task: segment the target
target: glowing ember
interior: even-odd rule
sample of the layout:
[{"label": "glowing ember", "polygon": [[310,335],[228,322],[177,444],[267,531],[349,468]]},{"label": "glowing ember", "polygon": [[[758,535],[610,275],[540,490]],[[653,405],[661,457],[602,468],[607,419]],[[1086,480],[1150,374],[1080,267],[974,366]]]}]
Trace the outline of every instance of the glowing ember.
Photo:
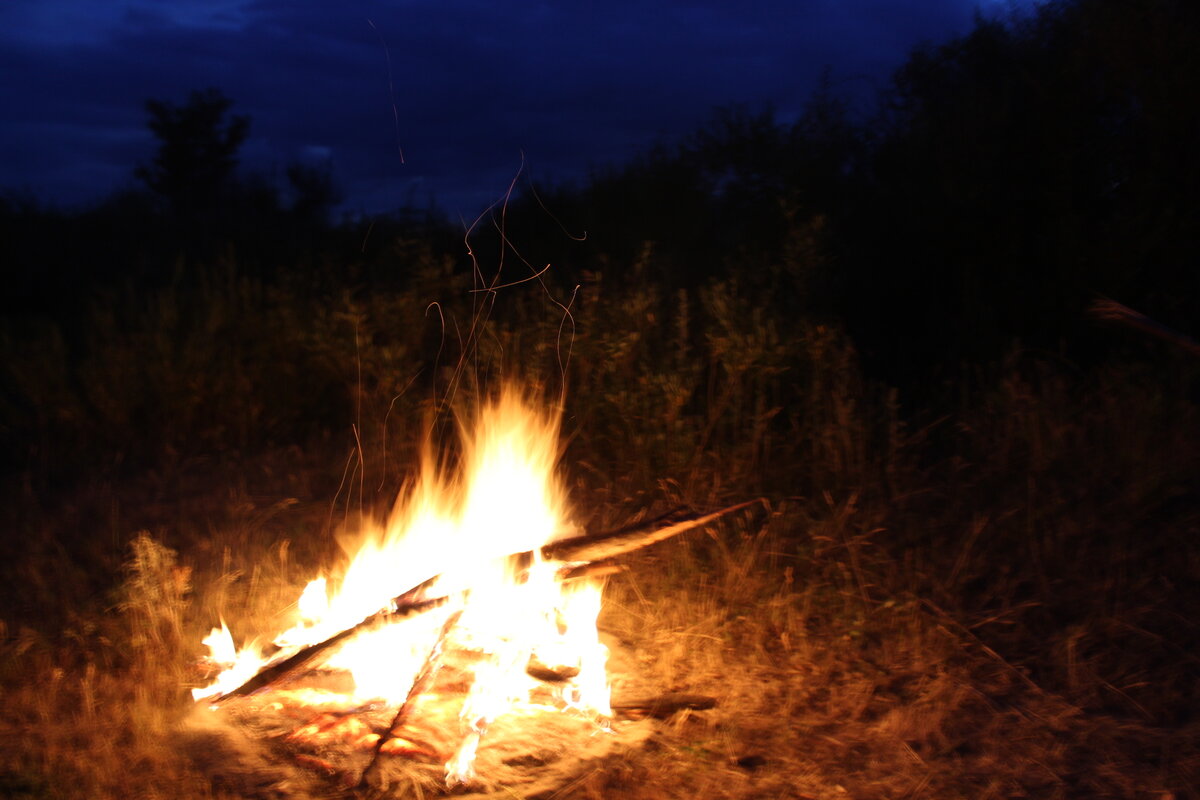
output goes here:
[{"label": "glowing ember", "polygon": [[[383,701],[393,706],[410,705],[414,682],[449,638],[460,651],[473,654],[466,670],[470,678],[460,713],[461,731],[458,748],[445,767],[449,785],[470,781],[476,751],[491,722],[536,703],[590,714],[602,723],[610,714],[604,647],[598,642],[595,623],[600,607],[600,585],[590,582],[561,583],[559,564],[539,561],[541,546],[574,533],[566,518],[565,494],[554,473],[558,433],[558,418],[535,410],[512,388],[481,410],[462,433],[463,449],[457,472],[438,469],[428,457],[417,481],[399,500],[386,527],[365,532],[338,579],[317,578],[308,585],[297,602],[298,623],[275,638],[276,662],[306,646],[324,641],[393,605],[394,598],[437,577],[436,583],[422,586],[422,597],[451,597],[442,607],[356,635],[330,657],[323,666],[352,673],[354,689],[348,704]],[[213,662],[224,669],[212,685],[192,692],[197,700],[221,696],[246,682],[268,663],[255,643],[236,651],[225,623],[206,638]],[[301,738],[337,737],[373,745],[380,737],[346,715],[312,721],[292,735]],[[385,752],[418,752],[421,748],[398,738],[379,747]],[[533,552],[532,563],[515,564],[506,555]],[[550,684],[558,686],[558,697],[546,698]]]}]

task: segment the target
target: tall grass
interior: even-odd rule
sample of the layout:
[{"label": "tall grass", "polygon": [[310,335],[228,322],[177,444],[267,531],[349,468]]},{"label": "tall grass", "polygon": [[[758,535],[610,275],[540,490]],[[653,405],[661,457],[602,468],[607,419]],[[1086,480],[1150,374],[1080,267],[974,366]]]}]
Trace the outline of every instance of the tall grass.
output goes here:
[{"label": "tall grass", "polygon": [[598,530],[677,501],[703,506],[763,495],[763,511],[638,556],[611,584],[603,624],[632,660],[617,671],[622,691],[688,689],[718,696],[717,711],[679,716],[664,727],[655,747],[583,778],[563,796],[871,797],[1133,796],[1142,792],[1197,794],[1196,627],[1189,617],[1200,570],[1189,543],[1200,514],[1193,367],[1131,362],[1083,373],[1059,361],[1024,353],[956,382],[957,399],[937,414],[905,414],[897,394],[862,377],[852,345],[835,326],[796,316],[764,287],[787,276],[786,264],[752,282],[729,278],[674,291],[654,280],[654,254],[649,250],[620,286],[592,273],[576,290],[535,280],[491,292],[433,259],[416,258],[407,287],[386,292],[250,280],[230,265],[181,276],[171,289],[99,299],[76,337],[49,324],[9,326],[3,336],[3,438],[20,449],[4,499],[12,535],[5,546],[0,688],[8,712],[0,724],[0,789],[25,797],[203,797],[280,790],[223,786],[172,746],[204,631],[223,616],[239,638],[272,633],[303,582],[334,554],[336,529],[386,509],[426,434],[446,424],[451,409],[504,376],[523,376],[563,403],[563,461],[579,523]]}]

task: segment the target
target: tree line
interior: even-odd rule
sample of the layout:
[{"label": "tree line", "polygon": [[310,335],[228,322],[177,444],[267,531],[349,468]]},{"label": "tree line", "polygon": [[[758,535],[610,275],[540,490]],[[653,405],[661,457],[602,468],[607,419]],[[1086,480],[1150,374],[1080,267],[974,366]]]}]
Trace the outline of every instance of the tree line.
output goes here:
[{"label": "tree line", "polygon": [[[846,327],[871,372],[894,383],[917,383],[943,371],[1000,358],[1015,342],[1084,361],[1120,347],[1142,347],[1096,328],[1083,311],[1097,295],[1110,296],[1190,333],[1200,305],[1200,212],[1195,187],[1200,184],[1200,68],[1200,6],[1181,0],[1058,0],[1004,19],[979,17],[970,33],[913,50],[868,114],[856,114],[825,80],[795,122],[780,122],[771,110],[726,106],[684,140],[660,145],[625,164],[595,170],[578,184],[524,187],[506,208],[504,236],[487,223],[472,231],[474,252],[497,259],[508,246],[554,268],[552,277],[568,287],[592,275],[686,289],[716,278],[733,280],[778,314],[800,314]],[[9,268],[7,313],[74,313],[59,287],[166,281],[180,263],[235,257],[242,268],[270,280],[281,272],[305,272],[319,283],[383,289],[406,279],[396,243],[422,237],[427,252],[470,270],[462,232],[432,209],[404,210],[372,220],[332,218],[341,196],[327,168],[293,164],[282,188],[237,171],[237,153],[251,125],[218,90],[195,91],[182,105],[155,99],[146,103],[148,125],[159,143],[154,159],[135,170],[144,188],[121,193],[91,209],[67,214],[12,195],[0,203],[0,234]],[[377,227],[364,248],[364,228]]]}]

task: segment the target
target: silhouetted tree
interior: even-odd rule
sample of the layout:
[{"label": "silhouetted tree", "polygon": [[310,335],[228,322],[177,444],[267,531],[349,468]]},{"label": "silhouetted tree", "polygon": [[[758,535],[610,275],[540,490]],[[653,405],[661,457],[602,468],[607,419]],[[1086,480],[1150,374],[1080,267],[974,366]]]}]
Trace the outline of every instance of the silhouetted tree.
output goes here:
[{"label": "silhouetted tree", "polygon": [[290,186],[292,195],[291,210],[303,223],[321,225],[327,224],[329,212],[342,200],[342,194],[333,177],[331,164],[316,165],[299,162],[294,162],[286,168],[286,176]]},{"label": "silhouetted tree", "polygon": [[890,380],[903,381],[932,366],[998,358],[1017,338],[1030,347],[1069,348],[1073,356],[1083,355],[1095,333],[1082,312],[1096,292],[1123,298],[1185,329],[1196,314],[1199,203],[1194,188],[1200,175],[1194,142],[1200,141],[1200,71],[1188,68],[1200,46],[1200,5],[1172,0],[1077,0],[1042,4],[1033,13],[1007,20],[979,19],[970,34],[914,51],[894,77],[870,170],[870,183],[858,199],[854,223],[839,243],[847,278],[842,308],[858,341]]},{"label": "silhouetted tree", "polygon": [[148,126],[159,141],[158,151],[152,163],[138,168],[135,173],[150,189],[167,200],[175,212],[185,216],[212,209],[221,194],[230,188],[237,164],[236,154],[249,133],[250,119],[245,116],[226,117],[233,102],[216,89],[192,91],[185,105],[152,99],[145,104],[149,117]]}]

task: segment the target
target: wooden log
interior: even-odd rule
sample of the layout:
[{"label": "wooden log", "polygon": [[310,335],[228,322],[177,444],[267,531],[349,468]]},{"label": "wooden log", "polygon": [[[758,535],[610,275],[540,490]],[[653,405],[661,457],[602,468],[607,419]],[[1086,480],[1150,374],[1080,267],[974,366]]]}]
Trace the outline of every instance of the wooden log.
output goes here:
[{"label": "wooden log", "polygon": [[650,716],[660,719],[665,719],[678,712],[685,709],[696,710],[705,710],[713,708],[718,704],[716,698],[710,696],[684,693],[670,692],[649,699],[615,702],[610,705],[614,712],[618,711],[627,713],[632,712]]},{"label": "wooden log", "polygon": [[559,561],[568,563],[591,562],[609,559],[643,548],[763,502],[762,497],[706,513],[698,513],[683,509],[677,509],[648,521],[635,523],[615,531],[602,534],[581,536],[550,543],[541,548],[541,556],[548,561]]},{"label": "wooden log", "polygon": [[586,563],[578,566],[561,568],[557,574],[558,579],[564,583],[580,580],[592,579],[611,576],[626,571],[628,566],[609,560],[605,560],[600,562]]},{"label": "wooden log", "polygon": [[[763,502],[762,497],[710,512],[700,513],[680,507],[650,519],[637,522],[612,531],[563,539],[544,545],[539,551],[542,561],[563,562],[558,577],[562,580],[572,580],[592,576],[598,577],[620,571],[621,567],[611,562],[613,558],[651,545]],[[429,590],[436,586],[442,575],[434,575],[393,599],[394,607],[405,608],[424,601]],[[518,573],[533,564],[534,550],[505,556],[500,559],[510,561]]]},{"label": "wooden log", "polygon": [[[559,573],[560,580],[588,576],[589,562],[606,562],[596,570],[611,569],[610,559],[629,553],[710,523],[720,518],[762,502],[760,498],[706,513],[698,513],[680,509],[603,534],[581,536],[557,541],[543,546],[539,553],[543,560],[563,563]],[[214,706],[234,697],[248,695],[283,679],[308,665],[324,653],[353,636],[369,629],[432,610],[447,603],[453,595],[426,597],[442,577],[438,574],[409,589],[394,599],[391,605],[321,642],[307,646],[271,662],[240,686],[210,701]],[[520,571],[534,562],[534,550],[506,556]]]}]

